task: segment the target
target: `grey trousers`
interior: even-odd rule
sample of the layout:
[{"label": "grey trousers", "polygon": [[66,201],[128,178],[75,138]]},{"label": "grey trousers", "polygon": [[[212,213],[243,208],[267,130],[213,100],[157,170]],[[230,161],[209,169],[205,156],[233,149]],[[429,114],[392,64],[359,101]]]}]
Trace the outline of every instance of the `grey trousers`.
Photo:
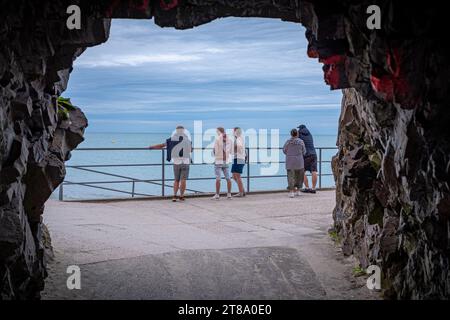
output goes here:
[{"label": "grey trousers", "polygon": [[304,169],[294,170],[288,169],[287,171],[288,185],[289,190],[294,190],[296,187],[300,189],[302,188],[303,184],[305,170]]}]

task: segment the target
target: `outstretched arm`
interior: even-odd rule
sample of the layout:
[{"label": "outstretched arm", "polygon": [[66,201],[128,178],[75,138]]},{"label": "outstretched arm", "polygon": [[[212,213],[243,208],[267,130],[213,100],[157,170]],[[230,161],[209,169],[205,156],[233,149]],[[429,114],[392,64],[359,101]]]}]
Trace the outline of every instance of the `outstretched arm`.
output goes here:
[{"label": "outstretched arm", "polygon": [[166,147],[166,143],[161,143],[163,144],[160,144],[149,146],[149,149],[153,150],[157,149],[155,150],[159,150],[162,149]]}]

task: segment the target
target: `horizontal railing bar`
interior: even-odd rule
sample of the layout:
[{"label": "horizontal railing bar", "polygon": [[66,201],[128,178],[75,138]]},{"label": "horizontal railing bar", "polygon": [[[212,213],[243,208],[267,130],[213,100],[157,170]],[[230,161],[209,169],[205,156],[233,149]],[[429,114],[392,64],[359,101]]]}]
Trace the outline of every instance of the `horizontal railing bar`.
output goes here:
[{"label": "horizontal railing bar", "polygon": [[95,165],[67,165],[66,168],[76,168],[74,169],[81,168],[90,168],[117,167],[142,167],[157,166],[161,166],[161,164],[159,163],[154,163],[152,164],[120,164],[102,165],[103,164]]},{"label": "horizontal railing bar", "polygon": [[[160,166],[163,164],[157,163],[152,163],[150,164],[121,164],[105,165],[99,164],[101,165],[67,165],[66,168],[80,169],[85,168],[97,168],[118,167],[143,167]],[[285,161],[275,162],[269,162],[259,161],[257,162],[251,162],[249,163],[250,165],[255,164],[285,164]],[[214,165],[214,163],[191,163],[190,165],[194,166],[207,165]],[[318,164],[323,163],[332,163],[332,161],[319,161]],[[169,163],[165,165],[168,166],[173,166],[173,163]]]},{"label": "horizontal railing bar", "polygon": [[101,174],[109,176],[121,178],[125,179],[129,179],[131,183],[131,181],[132,181],[139,180],[134,178],[121,175],[114,174],[110,173],[103,172],[101,171],[84,168],[78,167],[72,167],[80,170],[94,173]]},{"label": "horizontal railing bar", "polygon": [[[73,151],[160,151],[161,149],[139,148],[112,148],[107,147],[103,148],[78,148]],[[276,148],[270,147],[248,147],[247,150],[281,150],[284,148],[280,147]],[[316,147],[316,149],[327,150],[335,150],[339,148],[335,147]],[[214,150],[214,148],[192,148],[193,151],[198,150]]]},{"label": "horizontal railing bar", "polygon": [[71,184],[78,185],[82,185],[88,187],[105,190],[115,192],[128,194],[133,195],[149,196],[153,196],[155,195],[137,193],[135,192],[133,193],[117,189],[110,188],[97,186],[91,185],[91,183],[75,183],[71,182],[67,183],[65,182],[64,184],[66,185]]},{"label": "horizontal railing bar", "polygon": [[[103,172],[101,171],[84,168],[76,168],[75,166],[76,169],[84,171],[91,172],[99,174],[126,179],[127,179],[131,180],[128,182],[138,181],[146,183],[153,184],[157,185],[162,186],[162,183],[159,183],[147,180],[145,181],[131,177],[124,176],[120,175]],[[198,191],[190,189],[185,189],[188,191],[194,192],[198,192]],[[172,186],[164,184],[164,187],[168,187],[171,188]]]},{"label": "horizontal railing bar", "polygon": [[[62,184],[67,185],[92,184],[104,184],[127,183],[133,183],[131,182],[140,183],[161,182],[161,179],[157,179],[145,180],[137,179],[135,180],[128,180],[106,181],[98,181],[76,182],[72,182],[66,181]],[[244,179],[249,178],[251,179],[266,178],[286,178],[288,175],[265,175],[263,176],[249,176],[251,177],[243,176],[240,178]],[[199,177],[197,178],[188,178],[187,181],[195,181],[214,180],[217,178],[213,177]],[[322,174],[322,176],[331,176],[334,174]],[[172,182],[176,180],[172,179],[165,179],[165,181],[170,181]],[[200,192],[202,191],[188,190],[195,192]],[[171,186],[166,184],[166,187],[173,187]],[[309,173],[308,177],[312,176]],[[157,184],[160,185],[162,184]]]},{"label": "horizontal railing bar", "polygon": [[[159,163],[100,164],[84,165],[67,165],[66,168],[75,169],[103,175],[127,180],[80,182],[66,181],[61,185],[76,185],[99,189],[133,196],[152,197],[158,196],[147,194],[134,192],[134,186],[132,192],[121,190],[99,185],[130,183],[146,183],[169,188],[174,187],[164,182],[174,182],[174,178],[168,179],[164,179],[164,173],[162,179],[137,179],[133,177],[106,172],[98,170],[94,170],[91,168],[109,168],[132,167],[148,167],[173,166],[173,163],[165,163],[164,154],[163,150],[163,162]],[[143,148],[80,148],[73,151],[162,151],[157,149]],[[242,179],[246,179],[249,181],[252,179],[277,178],[287,178],[286,174],[276,175],[260,175],[256,176],[250,175],[242,176]],[[249,168],[253,165],[285,164],[285,161],[251,161],[246,163]],[[283,149],[282,147],[277,148],[265,147],[246,147],[247,152],[255,150],[270,150],[274,152]],[[203,177],[189,178],[188,181],[211,181],[217,178],[210,176],[208,177]],[[325,150],[337,150],[337,147],[319,147],[315,149],[321,154]],[[320,169],[324,163],[332,163],[332,160],[322,160],[320,156],[317,162]],[[191,163],[192,166],[213,166],[215,163]],[[191,189],[185,190],[197,194],[202,194],[209,193]],[[207,148],[192,148],[193,152],[200,150],[214,150],[214,148]],[[319,173],[321,177],[329,176],[333,176],[333,173]],[[312,175],[308,174],[305,176],[309,177]]]},{"label": "horizontal railing bar", "polygon": [[72,182],[66,181],[62,183],[65,185],[76,185],[85,183],[90,184],[116,184],[127,183],[138,182],[140,181],[135,181],[125,180],[127,181],[122,180],[119,180],[115,181],[92,181],[76,182]]}]

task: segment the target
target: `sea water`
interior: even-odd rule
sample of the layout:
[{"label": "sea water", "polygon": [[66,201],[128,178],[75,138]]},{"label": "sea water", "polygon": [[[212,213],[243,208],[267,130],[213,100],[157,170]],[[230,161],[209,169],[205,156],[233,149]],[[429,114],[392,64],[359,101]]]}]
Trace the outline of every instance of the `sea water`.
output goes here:
[{"label": "sea water", "polygon": [[[74,150],[71,159],[66,163],[68,167],[63,188],[64,199],[94,199],[117,198],[145,195],[159,196],[163,194],[170,196],[173,176],[172,166],[166,161],[162,167],[163,154],[161,150],[114,150],[96,151]],[[276,164],[285,160],[283,153],[278,150],[264,150],[255,150],[250,153],[250,168],[247,164],[244,169],[243,178],[245,187],[249,186],[251,191],[274,190],[286,189],[287,184],[286,177],[273,177],[286,174],[284,163]],[[77,148],[145,148],[151,145],[162,143],[169,137],[170,133],[90,133],[85,134],[85,141]],[[201,179],[188,181],[188,193],[214,192],[214,170],[212,164],[201,164],[201,162],[208,162],[212,159],[211,150],[199,150],[190,169],[190,178]],[[321,183],[322,187],[334,187],[330,161],[337,151],[335,135],[314,135],[315,148],[333,148],[322,150]],[[289,137],[285,135],[279,135],[278,146],[282,146]],[[201,147],[206,148],[211,144],[212,140],[204,140]],[[245,178],[249,167],[250,176],[256,176],[249,181]],[[148,181],[162,179],[163,173],[166,186],[162,186],[160,181]],[[52,197],[57,198],[59,193],[57,189]],[[133,179],[147,181],[132,183]],[[82,183],[85,185],[72,185],[66,183]],[[263,162],[268,159],[274,162],[269,164]],[[234,183],[232,191],[237,191]],[[70,166],[79,166],[78,170]],[[120,167],[110,165],[125,165]],[[225,182],[222,188],[225,190]]]}]

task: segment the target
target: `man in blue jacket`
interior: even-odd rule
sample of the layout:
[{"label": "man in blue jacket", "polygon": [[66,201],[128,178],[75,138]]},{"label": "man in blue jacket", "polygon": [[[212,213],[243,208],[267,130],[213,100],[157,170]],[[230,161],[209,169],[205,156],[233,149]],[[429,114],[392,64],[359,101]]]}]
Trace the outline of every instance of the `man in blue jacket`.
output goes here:
[{"label": "man in blue jacket", "polygon": [[299,131],[299,138],[304,142],[306,149],[306,153],[304,157],[305,171],[309,171],[312,176],[312,188],[309,188],[308,178],[305,173],[304,177],[304,181],[305,187],[301,192],[310,193],[316,193],[317,177],[318,179],[317,170],[317,156],[316,151],[314,145],[313,138],[310,132],[306,127],[306,126],[302,124],[298,127]]},{"label": "man in blue jacket", "polygon": [[[154,145],[149,147],[151,150],[167,148],[167,161],[173,161],[174,179],[174,195],[171,201],[176,202],[178,198],[181,202],[185,200],[184,194],[186,189],[186,181],[189,176],[189,168],[191,161],[192,143],[187,135],[183,126],[177,126],[175,131],[170,138],[167,139],[165,143]],[[180,197],[177,198],[178,191],[180,191]]]}]

